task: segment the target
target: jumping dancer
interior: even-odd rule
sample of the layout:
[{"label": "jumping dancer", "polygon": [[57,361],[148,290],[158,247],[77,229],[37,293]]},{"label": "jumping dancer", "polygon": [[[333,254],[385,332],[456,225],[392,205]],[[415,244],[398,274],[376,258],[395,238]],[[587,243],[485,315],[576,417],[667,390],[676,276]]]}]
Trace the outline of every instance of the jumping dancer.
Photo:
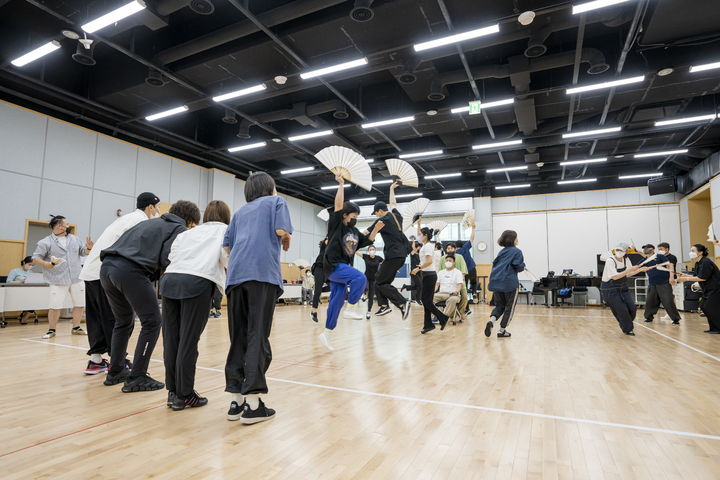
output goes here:
[{"label": "jumping dancer", "polygon": [[506,338],[512,336],[506,329],[513,317],[516,305],[519,285],[518,274],[525,269],[524,257],[521,250],[517,248],[518,242],[517,232],[511,230],[505,230],[496,243],[503,248],[493,261],[492,268],[488,283],[488,290],[493,291],[493,298],[496,305],[487,324],[484,332],[486,337],[490,337],[494,322],[502,317],[500,328],[497,334],[497,338]]},{"label": "jumping dancer", "polygon": [[319,253],[314,263],[311,268],[315,283],[315,287],[312,302],[311,318],[313,322],[318,323],[317,311],[323,287],[326,282],[324,270],[324,263],[323,259],[328,240],[327,235],[324,240],[319,243]]}]

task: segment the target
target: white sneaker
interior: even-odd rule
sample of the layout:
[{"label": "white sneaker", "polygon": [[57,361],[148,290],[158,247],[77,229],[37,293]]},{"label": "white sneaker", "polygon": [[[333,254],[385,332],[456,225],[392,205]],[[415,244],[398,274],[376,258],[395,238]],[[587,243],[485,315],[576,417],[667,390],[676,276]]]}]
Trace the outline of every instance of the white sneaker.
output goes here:
[{"label": "white sneaker", "polygon": [[344,318],[356,320],[363,320],[362,316],[357,313],[352,309],[345,308],[343,315]]},{"label": "white sneaker", "polygon": [[318,337],[325,347],[330,351],[334,351],[334,349],[331,344],[330,341],[330,336],[327,332],[323,332],[323,333],[318,336],[320,337]]},{"label": "white sneaker", "polygon": [[55,336],[56,334],[56,332],[52,330],[50,330],[41,338],[46,339],[48,339]]}]

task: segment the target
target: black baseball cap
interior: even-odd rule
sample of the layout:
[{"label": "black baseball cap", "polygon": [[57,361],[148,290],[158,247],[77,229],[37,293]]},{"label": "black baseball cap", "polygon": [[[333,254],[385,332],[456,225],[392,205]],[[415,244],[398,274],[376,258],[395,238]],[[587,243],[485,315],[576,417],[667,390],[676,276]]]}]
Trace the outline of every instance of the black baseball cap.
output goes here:
[{"label": "black baseball cap", "polygon": [[655,246],[651,244],[647,244],[642,246],[643,249],[648,248],[656,249],[655,248]]},{"label": "black baseball cap", "polygon": [[375,214],[378,210],[388,211],[388,208],[386,203],[381,201],[377,202],[376,202],[373,208],[373,212],[371,213]]},{"label": "black baseball cap", "polygon": [[137,198],[137,205],[136,203],[138,209],[144,209],[150,205],[155,205],[160,202],[159,198],[155,194],[148,192],[142,192]]}]

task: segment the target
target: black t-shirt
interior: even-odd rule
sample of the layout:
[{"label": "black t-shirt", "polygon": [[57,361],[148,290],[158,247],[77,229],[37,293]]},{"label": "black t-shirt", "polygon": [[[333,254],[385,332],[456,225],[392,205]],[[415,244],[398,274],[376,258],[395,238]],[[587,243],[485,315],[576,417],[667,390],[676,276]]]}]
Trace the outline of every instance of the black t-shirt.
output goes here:
[{"label": "black t-shirt", "polygon": [[668,253],[665,256],[667,259],[673,265],[673,269],[676,273],[677,271],[677,257],[672,254]]},{"label": "black t-shirt", "polygon": [[365,275],[368,281],[375,281],[376,275],[380,264],[383,260],[383,258],[377,255],[374,257],[372,257],[368,254],[363,254],[362,260],[364,261],[365,265]]},{"label": "black t-shirt", "polygon": [[413,270],[419,266],[420,262],[419,253],[415,253],[410,255],[411,270]]},{"label": "black t-shirt", "polygon": [[375,221],[372,226],[367,229],[372,232],[377,221],[382,221],[385,225],[379,233],[382,237],[384,242],[383,252],[387,259],[400,258],[405,258],[407,255],[407,247],[408,239],[401,229],[403,219],[401,214],[397,209],[393,209],[392,211]]},{"label": "black t-shirt", "polygon": [[323,259],[325,255],[326,245],[327,244],[323,241],[321,245],[319,253],[315,260],[315,261],[311,268],[312,271],[315,271],[316,268],[323,268]]},{"label": "black t-shirt", "polygon": [[705,280],[699,283],[702,289],[702,296],[708,298],[720,295],[720,271],[716,265],[708,257],[703,257],[696,263],[696,276]]},{"label": "black t-shirt", "polygon": [[342,215],[338,212],[331,212],[328,224],[328,243],[325,250],[325,256],[323,264],[324,269],[327,275],[332,272],[337,265],[341,263],[352,265],[354,255],[357,250],[373,244],[368,237],[362,234],[357,228],[345,226],[342,221]]}]

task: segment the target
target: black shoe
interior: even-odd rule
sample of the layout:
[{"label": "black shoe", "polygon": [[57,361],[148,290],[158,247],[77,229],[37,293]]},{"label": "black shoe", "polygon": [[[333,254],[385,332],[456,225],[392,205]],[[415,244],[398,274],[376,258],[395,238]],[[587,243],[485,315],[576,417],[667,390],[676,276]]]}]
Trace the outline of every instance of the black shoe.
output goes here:
[{"label": "black shoe", "polygon": [[124,368],[121,372],[116,375],[113,375],[108,371],[104,385],[109,386],[115,385],[119,383],[124,382],[127,377],[130,371]]},{"label": "black shoe", "polygon": [[720,331],[712,331],[712,330],[707,333],[711,334],[720,334]]},{"label": "black shoe", "polygon": [[317,312],[312,312],[311,314],[311,318],[314,323],[318,323],[318,321]]},{"label": "black shoe", "polygon": [[445,315],[442,316],[444,316],[444,320],[443,318],[439,318],[440,323],[440,327],[441,331],[444,330],[444,329],[448,323],[449,319],[449,317]]},{"label": "black shoe", "polygon": [[464,316],[468,316],[468,315],[472,314],[472,312],[469,308],[464,312]]},{"label": "black shoe", "polygon": [[680,325],[680,322],[678,321],[674,321],[673,320],[672,325]]},{"label": "black shoe", "polygon": [[493,326],[493,322],[489,321],[488,321],[485,328],[484,332],[486,337],[490,337],[492,330]]},{"label": "black shoe", "polygon": [[706,333],[710,333],[712,331],[710,330],[705,330],[702,332]]},{"label": "black shoe", "polygon": [[406,320],[410,312],[411,306],[411,301],[407,300],[404,305],[401,309],[402,315],[402,320]]},{"label": "black shoe", "polygon": [[408,285],[403,285],[400,290],[401,292],[406,290],[408,289]]},{"label": "black shoe", "polygon": [[436,328],[434,325],[430,327],[425,327],[421,330],[421,334],[425,334],[435,329]]},{"label": "black shoe", "polygon": [[275,416],[276,411],[265,406],[261,399],[258,399],[259,404],[257,409],[252,410],[246,402],[242,413],[240,419],[242,423],[248,425],[270,420]]},{"label": "black shoe", "polygon": [[376,311],[375,316],[382,316],[392,312],[392,309],[387,306],[381,306],[377,312]]},{"label": "black shoe", "polygon": [[497,335],[498,338],[504,338],[511,337],[511,333],[506,330],[502,332],[498,332]]},{"label": "black shoe", "polygon": [[146,374],[131,380],[129,377],[125,379],[125,383],[122,389],[122,392],[127,393],[143,391],[151,391],[163,389],[166,384],[155,380]]},{"label": "black shoe", "polygon": [[168,392],[167,407],[172,407],[173,404],[176,398],[176,393],[174,392]]},{"label": "black shoe", "polygon": [[208,399],[204,397],[200,397],[194,390],[192,394],[188,399],[183,400],[179,398],[175,397],[174,401],[171,407],[173,411],[178,411],[182,410],[186,407],[201,407],[207,405]]},{"label": "black shoe", "polygon": [[246,404],[245,402],[241,405],[234,401],[233,401],[227,414],[228,420],[233,421],[239,420],[243,411],[244,407]]},{"label": "black shoe", "polygon": [[652,323],[653,321],[653,319],[651,318],[649,319],[647,319],[643,322],[646,323]]},{"label": "black shoe", "polygon": [[631,336],[635,336],[634,332],[632,331],[628,332],[624,332],[626,335]]}]

